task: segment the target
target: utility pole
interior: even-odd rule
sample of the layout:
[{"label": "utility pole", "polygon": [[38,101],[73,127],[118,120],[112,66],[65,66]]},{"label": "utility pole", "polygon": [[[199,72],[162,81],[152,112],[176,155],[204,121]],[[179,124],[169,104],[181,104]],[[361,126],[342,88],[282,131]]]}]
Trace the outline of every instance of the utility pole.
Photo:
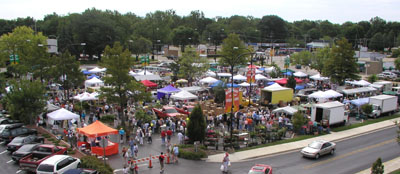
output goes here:
[{"label": "utility pole", "polygon": [[269,37],[270,37],[270,48],[271,46],[270,51],[271,61],[271,65],[273,62],[273,58],[274,52],[273,47],[272,43],[273,45],[272,41],[273,33],[271,30]]}]

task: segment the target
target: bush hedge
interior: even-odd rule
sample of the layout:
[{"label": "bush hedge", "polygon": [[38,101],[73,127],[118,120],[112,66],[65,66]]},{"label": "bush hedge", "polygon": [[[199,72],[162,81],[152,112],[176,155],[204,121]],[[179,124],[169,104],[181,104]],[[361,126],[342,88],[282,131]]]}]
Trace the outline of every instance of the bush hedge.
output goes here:
[{"label": "bush hedge", "polygon": [[81,168],[85,168],[94,169],[98,171],[99,173],[104,174],[113,174],[113,169],[107,164],[105,165],[103,161],[99,159],[94,156],[85,156],[80,159],[81,161]]},{"label": "bush hedge", "polygon": [[116,115],[105,115],[103,116],[99,119],[101,122],[107,123],[111,123],[114,122],[115,116]]},{"label": "bush hedge", "polygon": [[194,152],[194,148],[183,148],[185,149],[181,149],[180,148],[178,157],[191,160],[200,160],[202,158],[206,158],[208,157],[206,152],[201,148],[199,148],[197,152]]}]

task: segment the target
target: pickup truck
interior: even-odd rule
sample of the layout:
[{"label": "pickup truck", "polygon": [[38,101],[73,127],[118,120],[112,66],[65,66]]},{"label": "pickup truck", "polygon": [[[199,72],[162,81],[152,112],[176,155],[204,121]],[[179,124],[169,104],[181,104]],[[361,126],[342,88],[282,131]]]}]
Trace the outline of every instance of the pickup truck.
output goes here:
[{"label": "pickup truck", "polygon": [[175,117],[179,115],[181,115],[174,107],[164,106],[161,110],[154,108],[153,109],[153,110],[157,117],[161,118],[170,117]]},{"label": "pickup truck", "polygon": [[190,105],[188,106],[184,106],[181,108],[179,108],[175,107],[175,108],[179,113],[189,115],[192,111],[194,108],[195,107]]},{"label": "pickup truck", "polygon": [[67,153],[67,148],[65,147],[52,145],[44,144],[45,145],[41,145],[34,151],[29,155],[25,157],[20,159],[19,164],[21,170],[23,170],[31,172],[35,172],[37,167],[39,166],[39,164],[48,158],[54,155],[65,154]]}]

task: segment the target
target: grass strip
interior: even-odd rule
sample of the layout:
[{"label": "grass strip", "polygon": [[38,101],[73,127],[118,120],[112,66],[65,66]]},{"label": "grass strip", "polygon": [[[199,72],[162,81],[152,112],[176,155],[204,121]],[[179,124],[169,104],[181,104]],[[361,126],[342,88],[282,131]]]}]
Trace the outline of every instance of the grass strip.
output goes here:
[{"label": "grass strip", "polygon": [[363,126],[380,122],[396,118],[400,117],[400,114],[394,114],[396,115],[392,115],[379,118],[375,119],[370,119],[363,121],[365,122],[353,124],[339,127],[335,128],[332,128],[331,131],[336,132],[344,131],[347,130],[360,127]]}]

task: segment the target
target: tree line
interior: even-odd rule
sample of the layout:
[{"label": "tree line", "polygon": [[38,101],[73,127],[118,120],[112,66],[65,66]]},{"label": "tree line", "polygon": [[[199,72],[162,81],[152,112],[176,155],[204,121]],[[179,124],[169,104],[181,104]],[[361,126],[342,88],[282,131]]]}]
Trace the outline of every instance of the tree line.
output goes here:
[{"label": "tree line", "polygon": [[[249,16],[239,16],[207,18],[202,11],[195,10],[186,16],[180,16],[173,10],[151,12],[142,17],[130,12],[123,15],[117,11],[103,10],[92,8],[80,13],[73,13],[63,16],[55,13],[46,15],[43,20],[36,20],[30,17],[8,20],[0,19],[0,35],[8,33],[18,26],[28,26],[37,32],[41,32],[50,38],[58,38],[58,49],[62,51],[67,50],[75,55],[84,52],[91,56],[100,56],[107,45],[112,45],[116,40],[135,54],[147,53],[155,49],[159,49],[161,44],[183,46],[192,44],[207,43],[219,46],[229,33],[239,34],[241,39],[245,42],[281,43],[286,42],[292,47],[304,47],[305,43],[315,40],[333,41],[337,38],[345,37],[353,46],[360,44],[367,46],[372,50],[381,51],[388,48],[400,45],[400,23],[388,21],[378,17],[374,17],[368,21],[352,22],[346,22],[342,24],[336,24],[326,20],[319,20],[315,21],[305,20],[289,22],[275,15],[267,15],[260,18]],[[75,46],[78,43],[87,43],[84,47]]]}]

